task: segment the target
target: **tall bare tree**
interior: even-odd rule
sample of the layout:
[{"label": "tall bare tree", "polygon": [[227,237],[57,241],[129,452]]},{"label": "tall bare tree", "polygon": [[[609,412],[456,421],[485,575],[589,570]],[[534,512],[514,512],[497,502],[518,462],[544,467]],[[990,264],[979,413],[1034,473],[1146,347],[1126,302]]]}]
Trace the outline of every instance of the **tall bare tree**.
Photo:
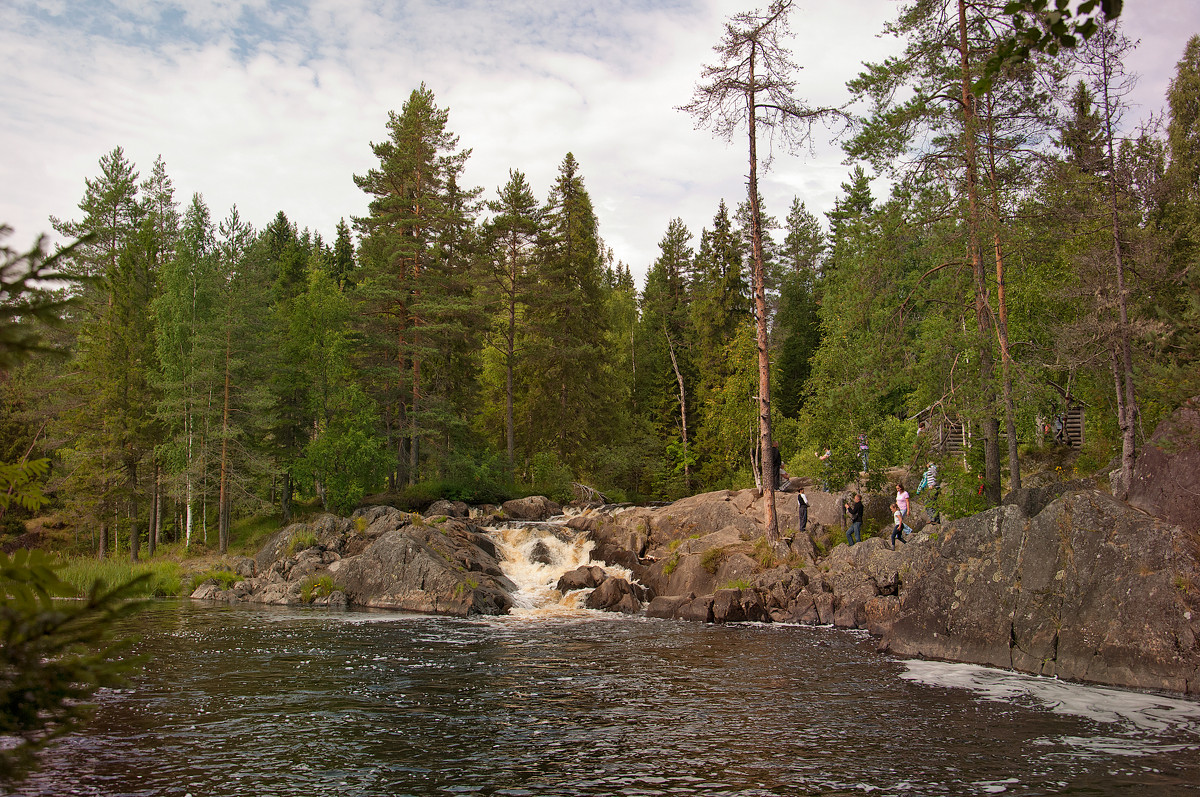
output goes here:
[{"label": "tall bare tree", "polygon": [[[748,194],[750,206],[759,378],[759,421],[760,451],[769,452],[772,447],[770,404],[770,373],[767,311],[764,283],[762,224],[758,187],[758,128],[763,127],[769,142],[777,141],[792,153],[809,140],[813,123],[841,116],[841,111],[833,108],[812,108],[794,97],[796,66],[785,43],[791,36],[789,20],[793,0],[775,0],[766,9],[736,14],[726,23],[721,42],[714,47],[718,63],[704,66],[690,103],[680,108],[694,117],[698,127],[711,128],[715,134],[729,141],[745,125],[749,150]],[[768,541],[774,546],[781,543],[774,501],[774,474],[769,472],[771,457],[761,457]],[[764,171],[769,165],[770,157],[764,163]]]}]

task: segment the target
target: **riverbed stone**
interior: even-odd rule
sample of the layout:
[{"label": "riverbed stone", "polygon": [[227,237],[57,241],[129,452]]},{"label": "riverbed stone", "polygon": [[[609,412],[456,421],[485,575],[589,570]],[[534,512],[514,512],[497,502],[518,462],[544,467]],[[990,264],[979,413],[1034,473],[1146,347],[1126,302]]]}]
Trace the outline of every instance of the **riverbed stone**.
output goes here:
[{"label": "riverbed stone", "polygon": [[540,521],[562,514],[562,509],[561,505],[544,496],[532,496],[524,498],[516,499],[504,502],[502,506],[503,513],[506,518],[521,520]]},{"label": "riverbed stone", "polygon": [[556,588],[560,593],[564,593],[575,590],[589,588],[595,588],[609,577],[603,568],[594,566],[581,566],[562,575],[557,583]]},{"label": "riverbed stone", "polygon": [[588,596],[585,603],[588,608],[593,609],[631,614],[637,613],[643,606],[642,600],[638,597],[637,590],[625,579],[617,577],[609,577],[600,583]]},{"label": "riverbed stone", "polygon": [[646,615],[653,618],[666,619],[681,619],[680,612],[681,608],[695,599],[695,594],[689,593],[685,595],[665,596],[656,596],[649,604],[646,609]]}]

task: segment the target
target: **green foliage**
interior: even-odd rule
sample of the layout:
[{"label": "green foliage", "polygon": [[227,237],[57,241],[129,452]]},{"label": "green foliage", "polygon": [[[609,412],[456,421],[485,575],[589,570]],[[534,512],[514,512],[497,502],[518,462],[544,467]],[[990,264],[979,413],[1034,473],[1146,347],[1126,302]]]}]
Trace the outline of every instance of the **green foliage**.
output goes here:
[{"label": "green foliage", "polygon": [[300,596],[303,602],[310,603],[316,599],[326,597],[342,589],[328,573],[319,575],[310,576],[302,581]]},{"label": "green foliage", "polygon": [[36,765],[36,754],[53,740],[83,727],[94,708],[89,702],[98,688],[119,686],[142,662],[127,655],[133,640],[115,638],[115,627],[145,605],[130,598],[144,590],[145,575],[109,588],[96,581],[80,601],[55,601],[76,594],[73,589],[55,575],[48,555],[19,549],[11,558],[0,553],[0,688],[0,734],[16,742],[0,751],[0,782],[12,784]]},{"label": "green foliage", "polygon": [[37,511],[48,501],[42,490],[40,481],[45,478],[49,470],[49,460],[43,458],[14,464],[0,463],[0,514],[14,504],[30,511]]},{"label": "green foliage", "polygon": [[573,497],[571,469],[561,460],[556,452],[544,451],[534,455],[530,463],[530,488],[533,494],[544,495],[559,503],[569,502]]},{"label": "green foliage", "polygon": [[681,556],[676,550],[664,565],[663,570],[664,575],[670,576],[678,566]]},{"label": "green foliage", "polygon": [[951,520],[980,512],[988,507],[987,497],[978,493],[982,478],[982,472],[977,468],[969,472],[962,467],[961,463],[951,462],[939,470],[939,481],[941,488],[938,504],[943,520]]}]

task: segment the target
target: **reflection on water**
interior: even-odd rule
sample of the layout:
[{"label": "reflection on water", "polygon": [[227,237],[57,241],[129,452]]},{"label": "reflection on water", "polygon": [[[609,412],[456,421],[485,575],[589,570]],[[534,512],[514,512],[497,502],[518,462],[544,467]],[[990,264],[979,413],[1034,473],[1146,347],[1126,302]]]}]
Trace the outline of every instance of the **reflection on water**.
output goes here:
[{"label": "reflection on water", "polygon": [[204,606],[162,603],[138,622],[153,663],[134,688],[105,695],[92,729],[57,746],[38,775],[17,793],[105,795],[735,795],[1194,794],[1200,779],[1200,718],[1192,702],[1111,690],[1101,690],[953,665],[902,662],[876,655],[869,637],[830,629],[774,626],[719,627],[586,613],[561,619],[497,618],[479,621],[361,612]]}]

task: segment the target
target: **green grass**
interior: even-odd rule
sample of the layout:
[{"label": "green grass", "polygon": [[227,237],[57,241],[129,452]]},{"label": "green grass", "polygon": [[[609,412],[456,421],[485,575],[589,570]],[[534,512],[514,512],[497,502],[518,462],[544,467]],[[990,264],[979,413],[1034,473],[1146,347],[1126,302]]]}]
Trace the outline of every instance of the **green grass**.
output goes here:
[{"label": "green grass", "polygon": [[680,556],[678,552],[675,552],[673,556],[664,564],[663,571],[664,575],[670,576],[673,571],[677,568],[680,560]]},{"label": "green grass", "polygon": [[745,579],[736,579],[738,580],[729,581],[722,585],[719,589],[730,589],[747,590],[753,588],[753,584]]},{"label": "green grass", "polygon": [[58,571],[59,578],[73,586],[82,593],[90,589],[93,583],[99,580],[109,587],[149,572],[150,576],[141,597],[159,597],[178,596],[182,593],[183,581],[182,568],[178,563],[163,559],[134,563],[127,560],[108,559],[100,560],[93,558],[74,557],[64,560],[64,566]]},{"label": "green grass", "polygon": [[229,551],[250,556],[258,551],[271,535],[278,531],[281,525],[278,515],[255,515],[232,522],[230,533],[230,540]]}]

